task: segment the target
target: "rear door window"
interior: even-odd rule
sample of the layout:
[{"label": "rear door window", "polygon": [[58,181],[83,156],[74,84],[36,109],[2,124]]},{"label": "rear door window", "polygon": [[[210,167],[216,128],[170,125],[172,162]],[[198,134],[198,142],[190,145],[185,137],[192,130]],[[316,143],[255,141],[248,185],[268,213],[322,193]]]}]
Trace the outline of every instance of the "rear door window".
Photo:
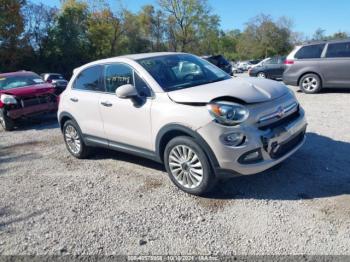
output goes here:
[{"label": "rear door window", "polygon": [[100,92],[104,91],[104,89],[102,83],[102,77],[103,67],[99,65],[97,66],[93,66],[86,69],[81,72],[77,77],[74,83],[74,85],[73,89],[79,90],[92,91],[100,91]]},{"label": "rear door window", "polygon": [[295,55],[295,58],[300,59],[305,59],[320,58],[322,53],[325,46],[325,44],[317,44],[315,45],[310,45],[302,47]]},{"label": "rear door window", "polygon": [[350,42],[346,42],[342,43],[336,43],[330,44],[328,45],[326,57],[329,58],[335,58],[346,57],[350,57]]},{"label": "rear door window", "polygon": [[284,56],[280,56],[282,57],[278,57],[278,64],[284,64],[284,62],[286,59],[286,57]]}]

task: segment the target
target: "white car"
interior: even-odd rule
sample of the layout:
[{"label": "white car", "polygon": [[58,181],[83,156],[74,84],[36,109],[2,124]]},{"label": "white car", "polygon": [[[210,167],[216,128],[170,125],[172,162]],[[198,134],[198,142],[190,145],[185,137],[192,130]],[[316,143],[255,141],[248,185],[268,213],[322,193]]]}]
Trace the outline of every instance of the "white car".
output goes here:
[{"label": "white car", "polygon": [[258,63],[254,65],[251,65],[248,70],[252,69],[253,68],[263,66],[264,64],[265,63],[271,59],[270,57],[264,59]]},{"label": "white car", "polygon": [[237,65],[238,69],[245,71],[249,70],[248,69],[248,66],[251,64],[247,61],[242,61],[241,63],[240,61]]},{"label": "white car", "polygon": [[284,84],[264,79],[243,79],[233,78],[214,65],[193,55],[181,53],[149,53],[111,58],[90,63],[76,69],[65,92],[61,95],[58,113],[58,118],[68,151],[77,158],[86,158],[93,147],[104,147],[149,158],[164,164],[171,180],[181,189],[189,193],[199,195],[208,192],[222,175],[246,175],[258,173],[272,167],[290,156],[303,144],[306,127],[304,112],[293,94]]}]

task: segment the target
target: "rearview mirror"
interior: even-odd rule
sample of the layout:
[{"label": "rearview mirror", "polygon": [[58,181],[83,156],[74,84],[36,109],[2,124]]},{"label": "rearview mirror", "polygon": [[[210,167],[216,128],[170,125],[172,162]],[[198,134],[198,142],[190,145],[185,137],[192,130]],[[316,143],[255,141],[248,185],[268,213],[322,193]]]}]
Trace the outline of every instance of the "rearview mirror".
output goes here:
[{"label": "rearview mirror", "polygon": [[125,98],[129,98],[133,97],[138,96],[138,93],[135,87],[136,86],[134,86],[130,84],[126,84],[121,86],[116,89],[116,93],[117,97],[127,99]]}]

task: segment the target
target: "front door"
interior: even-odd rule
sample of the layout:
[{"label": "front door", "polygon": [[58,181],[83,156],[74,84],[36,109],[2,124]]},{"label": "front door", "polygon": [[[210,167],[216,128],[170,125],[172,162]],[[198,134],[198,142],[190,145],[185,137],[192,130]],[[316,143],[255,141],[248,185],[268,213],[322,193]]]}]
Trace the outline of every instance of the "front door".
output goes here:
[{"label": "front door", "polygon": [[[151,92],[147,85],[131,67],[125,64],[116,63],[105,65],[104,71],[104,82],[106,91],[107,92],[100,97],[100,110],[103,121],[106,138],[110,141],[110,146],[116,145],[120,147],[129,146],[150,150],[152,149],[151,142],[151,117],[150,113],[152,101],[151,96]],[[135,86],[139,93],[140,97],[134,98],[120,98],[116,96],[115,91],[124,84],[131,84]]]}]

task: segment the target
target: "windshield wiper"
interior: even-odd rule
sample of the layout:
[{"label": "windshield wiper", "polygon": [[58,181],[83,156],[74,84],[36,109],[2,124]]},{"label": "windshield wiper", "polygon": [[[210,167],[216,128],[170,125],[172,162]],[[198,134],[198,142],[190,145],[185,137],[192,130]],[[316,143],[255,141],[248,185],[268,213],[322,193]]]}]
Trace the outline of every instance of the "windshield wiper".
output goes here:
[{"label": "windshield wiper", "polygon": [[230,78],[226,78],[226,76],[224,77],[218,78],[214,80],[212,80],[206,83],[212,83],[221,81],[229,79]]}]

